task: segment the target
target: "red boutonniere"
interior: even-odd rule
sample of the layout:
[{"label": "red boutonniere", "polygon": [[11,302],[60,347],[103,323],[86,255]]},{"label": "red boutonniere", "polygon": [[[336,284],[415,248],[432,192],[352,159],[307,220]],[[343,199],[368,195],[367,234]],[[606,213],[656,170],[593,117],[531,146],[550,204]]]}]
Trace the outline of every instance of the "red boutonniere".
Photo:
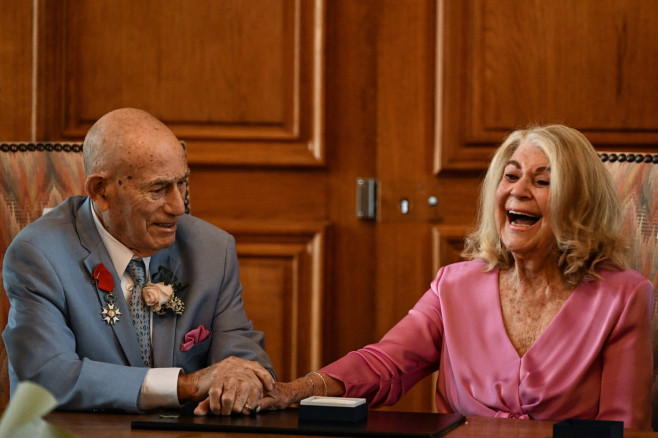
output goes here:
[{"label": "red boutonniere", "polygon": [[105,304],[102,308],[101,314],[102,318],[108,325],[112,325],[119,321],[119,316],[121,313],[116,303],[116,297],[113,293],[114,289],[113,278],[112,274],[108,271],[102,263],[93,270],[93,277],[96,281],[96,284],[99,289],[106,293],[104,297]]}]

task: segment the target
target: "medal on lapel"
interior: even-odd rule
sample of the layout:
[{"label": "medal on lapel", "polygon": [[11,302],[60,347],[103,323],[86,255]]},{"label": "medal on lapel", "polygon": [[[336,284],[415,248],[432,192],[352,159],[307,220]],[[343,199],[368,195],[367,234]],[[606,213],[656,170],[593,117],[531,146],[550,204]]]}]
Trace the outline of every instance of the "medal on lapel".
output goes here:
[{"label": "medal on lapel", "polygon": [[93,277],[96,281],[96,285],[101,291],[105,292],[104,299],[106,304],[102,306],[101,317],[108,325],[112,325],[119,321],[119,317],[121,313],[116,303],[117,298],[113,293],[114,288],[112,275],[101,262],[94,270]]},{"label": "medal on lapel", "polygon": [[119,306],[115,307],[116,298],[111,292],[104,297],[106,305],[102,306],[102,313],[101,311],[102,318],[107,324],[112,325],[119,321],[119,316],[121,313],[118,307]]}]

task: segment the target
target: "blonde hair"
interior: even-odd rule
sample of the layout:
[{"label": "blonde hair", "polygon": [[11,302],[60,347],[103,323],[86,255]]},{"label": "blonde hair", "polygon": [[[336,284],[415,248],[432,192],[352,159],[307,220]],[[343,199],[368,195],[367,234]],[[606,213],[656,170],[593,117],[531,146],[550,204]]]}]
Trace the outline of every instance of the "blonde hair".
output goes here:
[{"label": "blonde hair", "polygon": [[481,189],[477,227],[466,239],[463,255],[470,259],[481,259],[487,263],[486,271],[498,267],[505,270],[514,264],[513,256],[500,240],[495,220],[495,193],[510,158],[521,144],[528,143],[541,149],[545,154],[550,164],[551,172],[548,207],[552,229],[559,254],[558,265],[566,282],[574,286],[584,279],[599,279],[598,269],[627,269],[630,249],[626,239],[621,233],[621,205],[610,174],[602,163],[590,142],[578,131],[563,125],[550,125],[513,131],[497,150],[490,164]]}]

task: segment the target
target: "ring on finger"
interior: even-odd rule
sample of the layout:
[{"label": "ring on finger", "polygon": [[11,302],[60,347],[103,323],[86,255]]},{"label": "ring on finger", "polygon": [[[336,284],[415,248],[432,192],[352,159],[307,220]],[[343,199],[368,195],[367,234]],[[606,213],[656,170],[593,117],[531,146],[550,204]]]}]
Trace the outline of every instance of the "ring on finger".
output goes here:
[{"label": "ring on finger", "polygon": [[251,407],[248,403],[245,403],[243,410],[245,409],[247,410],[249,414],[259,413],[261,409],[258,405],[255,409]]}]

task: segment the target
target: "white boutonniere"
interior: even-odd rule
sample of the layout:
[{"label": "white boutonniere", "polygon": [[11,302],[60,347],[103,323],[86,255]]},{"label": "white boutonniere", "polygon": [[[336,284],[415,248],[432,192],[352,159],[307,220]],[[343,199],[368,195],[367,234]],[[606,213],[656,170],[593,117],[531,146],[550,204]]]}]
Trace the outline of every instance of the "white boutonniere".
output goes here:
[{"label": "white boutonniere", "polygon": [[184,309],[184,303],[177,294],[181,292],[187,287],[187,283],[180,283],[170,270],[160,265],[157,273],[152,276],[155,282],[149,282],[142,288],[142,295],[147,305],[160,315],[164,315],[168,312],[172,312],[179,315],[183,313]]},{"label": "white boutonniere", "polygon": [[143,298],[147,306],[152,307],[154,311],[159,312],[164,304],[168,303],[173,293],[173,286],[164,284],[164,282],[158,283],[156,284],[149,281],[143,288],[142,291]]}]

